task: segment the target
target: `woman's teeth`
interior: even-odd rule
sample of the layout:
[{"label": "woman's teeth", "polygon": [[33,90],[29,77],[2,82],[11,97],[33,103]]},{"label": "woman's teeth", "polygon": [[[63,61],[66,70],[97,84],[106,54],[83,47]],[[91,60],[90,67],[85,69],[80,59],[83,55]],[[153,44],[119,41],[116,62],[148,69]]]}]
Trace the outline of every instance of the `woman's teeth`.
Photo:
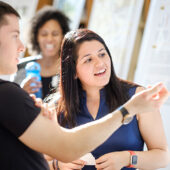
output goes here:
[{"label": "woman's teeth", "polygon": [[98,72],[94,74],[97,75],[98,75],[103,73],[107,70],[105,69],[103,69]]},{"label": "woman's teeth", "polygon": [[46,49],[51,50],[55,47],[54,46],[53,44],[47,44],[46,47]]}]

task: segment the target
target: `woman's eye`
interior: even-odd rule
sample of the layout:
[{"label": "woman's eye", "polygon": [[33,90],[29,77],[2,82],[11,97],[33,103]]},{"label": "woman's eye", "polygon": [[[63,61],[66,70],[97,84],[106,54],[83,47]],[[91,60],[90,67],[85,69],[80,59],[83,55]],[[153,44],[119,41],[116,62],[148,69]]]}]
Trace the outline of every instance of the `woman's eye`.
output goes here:
[{"label": "woman's eye", "polygon": [[40,35],[44,37],[48,35],[46,33],[42,33],[42,34]]},{"label": "woman's eye", "polygon": [[91,58],[87,58],[89,59],[85,60],[85,63],[87,63],[91,62],[92,59]]},{"label": "woman's eye", "polygon": [[100,53],[99,55],[100,57],[104,57],[105,55],[105,53]]},{"label": "woman's eye", "polygon": [[54,36],[58,36],[60,34],[57,32],[55,32],[51,34]]},{"label": "woman's eye", "polygon": [[46,31],[40,31],[40,36],[47,36],[48,34],[48,32]]}]

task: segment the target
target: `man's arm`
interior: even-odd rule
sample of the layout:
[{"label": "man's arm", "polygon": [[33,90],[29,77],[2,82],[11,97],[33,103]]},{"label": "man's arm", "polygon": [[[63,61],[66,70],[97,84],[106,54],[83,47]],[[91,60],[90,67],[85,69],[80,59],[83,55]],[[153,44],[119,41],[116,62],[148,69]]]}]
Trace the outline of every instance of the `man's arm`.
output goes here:
[{"label": "man's arm", "polygon": [[[75,128],[70,130],[60,127],[59,124],[51,121],[47,118],[42,116],[42,114],[39,115],[19,138],[24,144],[33,149],[40,152],[44,153],[64,162],[69,162],[75,160],[86,153],[91,151],[98,146],[104,142],[110,135],[122,125],[122,120],[123,118],[121,112],[118,110],[110,114],[109,114],[101,119]],[[168,95],[168,91],[160,84],[152,88],[147,89],[142,92],[137,94],[124,105],[130,114],[134,115],[139,112],[148,112],[153,111],[158,109],[163,102],[167,99]],[[157,94],[159,94],[158,98],[153,97]]]},{"label": "man's arm", "polygon": [[61,160],[65,162],[74,160],[79,157],[92,150],[106,140],[117,128],[121,126],[122,116],[117,110],[115,114],[111,114],[105,117],[104,119],[95,121],[96,122],[83,125],[70,130],[61,127],[56,123],[51,121],[45,117],[40,114],[33,122],[29,127],[19,139],[25,144],[35,150],[49,155],[57,159],[57,160]]}]

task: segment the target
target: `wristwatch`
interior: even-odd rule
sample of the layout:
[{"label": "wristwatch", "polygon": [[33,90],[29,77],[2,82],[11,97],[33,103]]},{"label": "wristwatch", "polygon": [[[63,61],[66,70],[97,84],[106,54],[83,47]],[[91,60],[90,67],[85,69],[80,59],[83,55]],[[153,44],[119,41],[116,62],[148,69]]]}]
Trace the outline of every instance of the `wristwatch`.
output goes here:
[{"label": "wristwatch", "polygon": [[125,107],[121,106],[119,109],[119,110],[121,113],[123,117],[122,124],[125,125],[129,124],[133,119],[133,116],[129,114],[129,113]]},{"label": "wristwatch", "polygon": [[126,167],[129,168],[135,168],[133,167],[138,164],[137,163],[138,158],[135,152],[133,151],[128,151],[130,154],[130,162],[129,166]]}]

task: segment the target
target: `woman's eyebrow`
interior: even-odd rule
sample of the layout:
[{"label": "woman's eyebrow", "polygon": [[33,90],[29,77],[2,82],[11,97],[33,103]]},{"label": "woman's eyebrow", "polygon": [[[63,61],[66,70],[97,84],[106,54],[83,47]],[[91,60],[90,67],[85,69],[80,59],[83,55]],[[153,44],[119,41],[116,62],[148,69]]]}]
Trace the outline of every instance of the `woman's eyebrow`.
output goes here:
[{"label": "woman's eyebrow", "polygon": [[81,60],[85,58],[86,57],[90,56],[92,54],[87,54],[83,56],[79,59]]},{"label": "woman's eyebrow", "polygon": [[[90,56],[92,54],[87,54],[83,56],[82,55],[81,60],[86,57]],[[98,50],[97,53],[101,52],[102,51],[106,49],[104,48],[102,48]]]},{"label": "woman's eyebrow", "polygon": [[102,49],[98,50],[98,52],[102,52],[100,51],[105,50],[105,48],[100,48]]}]

